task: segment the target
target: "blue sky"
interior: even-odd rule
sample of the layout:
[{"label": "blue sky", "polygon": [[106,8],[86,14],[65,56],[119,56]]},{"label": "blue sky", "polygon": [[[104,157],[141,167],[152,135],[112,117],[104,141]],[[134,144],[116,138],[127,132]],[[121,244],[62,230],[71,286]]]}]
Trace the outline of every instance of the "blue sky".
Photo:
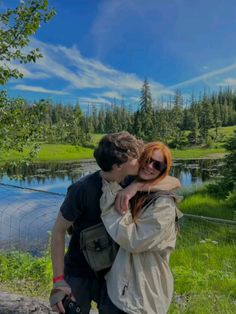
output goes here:
[{"label": "blue sky", "polygon": [[[146,77],[151,85],[154,100],[164,96],[173,95],[176,89],[180,89],[186,98],[191,95],[192,91],[197,95],[204,89],[211,91],[227,86],[236,87],[236,0],[95,0],[49,0],[50,5],[56,8],[57,14],[51,22],[42,26],[32,40],[31,46],[40,48],[44,57],[35,64],[20,66],[25,75],[24,79],[12,81],[6,86],[11,96],[22,96],[30,101],[46,98],[50,98],[57,102],[74,104],[78,101],[83,102],[107,103],[115,99],[118,104],[124,99],[125,104],[137,102],[143,81]],[[0,9],[20,2],[3,0],[0,5]]]}]

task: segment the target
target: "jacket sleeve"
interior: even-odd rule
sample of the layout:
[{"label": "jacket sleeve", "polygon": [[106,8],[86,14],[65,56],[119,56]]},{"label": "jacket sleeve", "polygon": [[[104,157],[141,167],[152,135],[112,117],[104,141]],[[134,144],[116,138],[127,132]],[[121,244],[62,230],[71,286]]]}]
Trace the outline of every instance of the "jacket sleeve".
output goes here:
[{"label": "jacket sleeve", "polygon": [[137,223],[133,220],[130,209],[128,211],[125,215],[121,215],[115,211],[114,206],[117,192],[122,189],[119,185],[114,182],[103,187],[103,193],[100,202],[102,213],[101,217],[108,232],[114,240],[116,242],[123,248],[132,253],[137,253],[152,250],[160,250],[160,251],[169,246],[174,246],[175,242],[175,204],[173,199],[168,197],[160,197],[147,206],[138,219]]}]

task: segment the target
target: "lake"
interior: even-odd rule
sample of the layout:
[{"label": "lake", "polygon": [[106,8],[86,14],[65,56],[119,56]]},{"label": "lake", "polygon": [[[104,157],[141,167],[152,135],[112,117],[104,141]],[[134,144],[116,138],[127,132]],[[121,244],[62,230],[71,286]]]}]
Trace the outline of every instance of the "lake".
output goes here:
[{"label": "lake", "polygon": [[[42,249],[44,249],[49,237],[48,231],[51,230],[60,206],[64,198],[67,188],[71,183],[76,182],[80,177],[99,169],[94,161],[83,161],[85,162],[61,163],[52,163],[36,164],[21,167],[11,166],[5,167],[0,174],[0,191],[1,195],[0,202],[0,248],[5,249],[17,249],[26,250],[36,254]],[[171,174],[179,178],[183,187],[187,187],[193,184],[198,185],[207,180],[219,176],[223,166],[222,160],[197,159],[199,160],[178,160],[174,161]]]},{"label": "lake", "polygon": [[[37,189],[38,190],[59,193],[66,193],[67,187],[72,183],[77,181],[80,177],[99,169],[94,161],[82,161],[84,162],[56,163],[41,163],[28,166],[9,166],[4,168],[0,174],[0,182],[21,187]],[[200,184],[203,182],[219,175],[223,165],[222,160],[202,159],[196,159],[194,160],[177,160],[173,162],[171,174],[179,178],[183,187],[193,184]]]}]

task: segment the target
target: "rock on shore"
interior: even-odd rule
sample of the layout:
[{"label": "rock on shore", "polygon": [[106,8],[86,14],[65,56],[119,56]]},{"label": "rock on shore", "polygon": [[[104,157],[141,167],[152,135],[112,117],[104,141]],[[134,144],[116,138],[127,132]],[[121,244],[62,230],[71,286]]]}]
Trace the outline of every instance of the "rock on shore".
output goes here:
[{"label": "rock on shore", "polygon": [[[54,313],[55,314],[56,313],[52,311],[48,302],[34,298],[22,296],[10,293],[8,293],[0,291],[0,314],[50,314]],[[89,314],[94,314],[99,313],[95,310],[91,310]]]},{"label": "rock on shore", "polygon": [[48,303],[39,299],[22,296],[21,296],[0,291],[0,314],[28,314],[32,313],[43,314],[55,313],[56,312],[52,312]]}]

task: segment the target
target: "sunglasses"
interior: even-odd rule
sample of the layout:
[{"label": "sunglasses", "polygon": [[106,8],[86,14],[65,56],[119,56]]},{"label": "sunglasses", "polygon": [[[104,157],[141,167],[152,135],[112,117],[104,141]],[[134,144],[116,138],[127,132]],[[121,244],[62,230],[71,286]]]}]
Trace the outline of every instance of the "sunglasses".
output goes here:
[{"label": "sunglasses", "polygon": [[153,168],[158,171],[163,172],[166,168],[166,163],[154,160],[155,159],[150,158],[147,162],[148,164],[152,164]]}]

